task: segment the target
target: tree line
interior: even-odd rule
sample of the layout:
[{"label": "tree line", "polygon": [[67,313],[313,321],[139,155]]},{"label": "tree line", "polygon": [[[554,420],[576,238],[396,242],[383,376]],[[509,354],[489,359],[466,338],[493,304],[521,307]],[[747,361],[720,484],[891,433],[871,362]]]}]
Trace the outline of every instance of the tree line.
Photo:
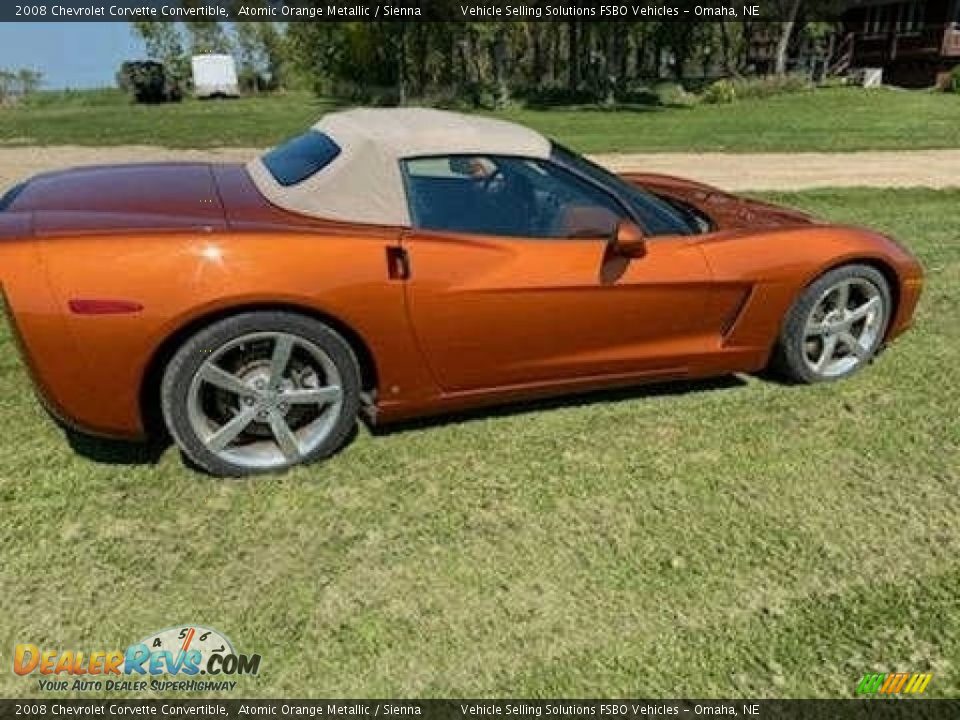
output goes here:
[{"label": "tree line", "polygon": [[27,68],[21,68],[15,71],[0,69],[0,102],[12,98],[27,96],[37,91],[42,84],[43,76],[39,71]]},{"label": "tree line", "polygon": [[515,98],[541,102],[614,101],[626,99],[642,85],[665,79],[681,82],[708,77],[787,73],[798,58],[807,61],[826,51],[826,38],[834,28],[828,23],[804,21],[799,0],[785,0],[792,11],[780,22],[723,21],[707,22],[600,22],[573,20],[556,22],[425,22],[251,23],[188,22],[184,23],[136,22],[132,26],[143,39],[149,56],[164,63],[176,77],[187,78],[189,54],[225,52],[235,55],[242,87],[249,91],[307,87],[320,94],[388,104],[417,100],[499,106]]}]

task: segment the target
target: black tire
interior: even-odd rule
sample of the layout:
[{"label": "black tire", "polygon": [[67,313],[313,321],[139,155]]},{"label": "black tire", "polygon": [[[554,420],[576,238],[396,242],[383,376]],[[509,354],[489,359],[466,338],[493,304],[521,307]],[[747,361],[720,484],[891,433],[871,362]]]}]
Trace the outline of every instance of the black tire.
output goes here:
[{"label": "black tire", "polygon": [[[860,264],[850,264],[833,269],[821,276],[802,291],[784,318],[770,365],[774,371],[791,381],[801,383],[829,382],[847,377],[869,364],[881,347],[893,312],[893,305],[889,285],[883,274],[873,267]],[[882,303],[882,314],[876,322],[875,337],[861,350],[862,354],[849,369],[830,374],[816,371],[808,360],[806,343],[808,342],[807,323],[814,309],[830,289],[842,284],[847,281],[867,282],[875,288]]]},{"label": "black tire", "polygon": [[[360,404],[361,385],[359,365],[350,345],[336,332],[320,321],[291,312],[273,311],[259,311],[238,314],[219,321],[201,330],[187,340],[173,356],[165,369],[161,386],[162,415],[169,432],[187,459],[200,469],[217,476],[236,477],[284,470],[295,465],[310,463],[330,456],[342,447],[355,428]],[[321,443],[296,460],[277,463],[268,467],[252,467],[230,461],[206,447],[191,423],[188,408],[191,385],[207,359],[219,349],[238,339],[256,333],[280,333],[297,337],[320,349],[333,364],[338,372],[342,394],[339,409]]]}]

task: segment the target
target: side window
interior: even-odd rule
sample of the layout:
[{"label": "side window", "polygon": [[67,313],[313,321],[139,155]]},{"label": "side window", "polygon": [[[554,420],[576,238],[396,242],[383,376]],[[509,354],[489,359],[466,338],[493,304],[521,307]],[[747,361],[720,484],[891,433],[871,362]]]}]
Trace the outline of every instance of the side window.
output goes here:
[{"label": "side window", "polygon": [[411,218],[416,227],[427,230],[527,237],[598,237],[610,235],[624,213],[616,200],[566,171],[546,161],[509,157],[473,156],[448,156],[407,159],[402,163]]}]

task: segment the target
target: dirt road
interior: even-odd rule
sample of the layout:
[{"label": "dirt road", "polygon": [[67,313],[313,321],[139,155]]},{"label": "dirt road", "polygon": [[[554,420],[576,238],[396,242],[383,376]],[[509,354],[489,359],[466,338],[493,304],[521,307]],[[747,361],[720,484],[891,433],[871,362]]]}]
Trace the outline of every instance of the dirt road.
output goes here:
[{"label": "dirt road", "polygon": [[[924,186],[937,188],[960,186],[960,150],[934,150],[926,151],[864,152],[831,154],[819,153],[769,154],[610,154],[594,156],[598,161],[615,170],[666,173],[700,180],[730,190],[792,190],[819,187],[869,186],[876,187]],[[82,165],[161,160],[191,160],[242,161],[256,154],[258,150],[246,148],[226,148],[211,150],[175,150],[146,146],[89,147],[71,146],[0,148],[0,188],[13,184],[16,180],[47,170]]]}]

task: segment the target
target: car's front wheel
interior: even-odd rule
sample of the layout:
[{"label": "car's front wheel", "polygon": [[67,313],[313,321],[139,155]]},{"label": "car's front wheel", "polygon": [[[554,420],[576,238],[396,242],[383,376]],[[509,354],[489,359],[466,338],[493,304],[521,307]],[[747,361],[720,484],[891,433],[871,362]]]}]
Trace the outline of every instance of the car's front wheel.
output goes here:
[{"label": "car's front wheel", "polygon": [[202,469],[217,475],[238,476],[275,471],[329,456],[341,447],[355,426],[360,398],[359,366],[347,341],[318,320],[287,312],[251,312],[232,316],[205,328],[186,341],[169,362],[160,388],[164,419],[171,434],[185,455]]},{"label": "car's front wheel", "polygon": [[804,290],[794,303],[782,326],[774,359],[774,366],[794,381],[810,383],[840,379],[855,372],[870,362],[882,344],[890,318],[892,307],[890,288],[884,276],[870,265],[850,264],[827,272]]}]

